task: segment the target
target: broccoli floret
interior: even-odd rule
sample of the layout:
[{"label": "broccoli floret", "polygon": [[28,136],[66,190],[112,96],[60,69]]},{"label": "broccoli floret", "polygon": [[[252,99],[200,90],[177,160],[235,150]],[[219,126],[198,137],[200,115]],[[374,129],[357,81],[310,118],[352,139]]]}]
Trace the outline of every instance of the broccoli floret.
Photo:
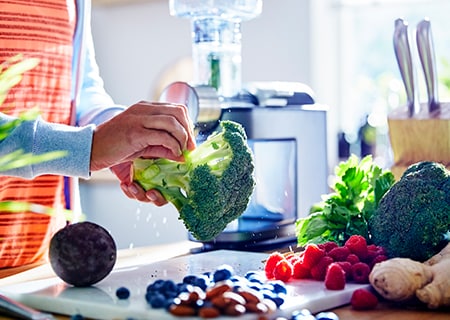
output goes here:
[{"label": "broccoli floret", "polygon": [[240,124],[232,121],[221,121],[220,126],[221,130],[213,133],[193,150],[184,152],[184,162],[179,162],[166,159],[138,159],[134,161],[134,180],[140,184],[145,190],[156,189],[170,202],[175,206],[179,213],[179,217],[184,223],[186,227],[196,239],[204,241],[210,240],[217,236],[232,221],[240,216],[246,209],[255,185],[253,155],[247,143],[247,137],[243,128]]},{"label": "broccoli floret", "polygon": [[404,257],[419,261],[424,261],[440,251],[449,241],[448,237],[450,228],[450,172],[441,164],[434,162],[420,162],[407,168],[400,180],[396,182],[382,198],[376,211],[368,223],[373,243],[385,247],[389,257]]}]

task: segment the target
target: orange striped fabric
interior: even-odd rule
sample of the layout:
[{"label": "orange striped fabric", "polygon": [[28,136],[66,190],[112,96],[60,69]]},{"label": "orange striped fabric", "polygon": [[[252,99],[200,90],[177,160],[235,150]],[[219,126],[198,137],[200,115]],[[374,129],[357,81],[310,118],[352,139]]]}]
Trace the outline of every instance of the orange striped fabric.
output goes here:
[{"label": "orange striped fabric", "polygon": [[[72,43],[76,17],[75,0],[0,0],[0,63],[17,54],[39,58],[40,62],[38,66],[25,74],[21,82],[10,91],[4,104],[0,107],[0,111],[7,114],[14,115],[29,108],[38,107],[44,119],[53,122],[70,124],[70,103]],[[46,259],[48,244],[52,235],[65,224],[64,217],[51,217],[29,212],[18,213],[0,212],[0,268],[24,265]],[[65,208],[64,187],[64,177],[47,175],[31,180],[8,177],[0,177],[0,201],[25,201],[57,208]]]}]

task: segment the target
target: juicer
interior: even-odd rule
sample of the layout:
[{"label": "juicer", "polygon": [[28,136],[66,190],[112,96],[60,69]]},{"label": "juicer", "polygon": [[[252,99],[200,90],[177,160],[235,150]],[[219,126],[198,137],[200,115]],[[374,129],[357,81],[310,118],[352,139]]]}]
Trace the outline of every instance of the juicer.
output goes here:
[{"label": "juicer", "polygon": [[[262,0],[213,0],[208,2],[185,0],[169,0],[171,15],[190,18],[192,22],[194,77],[192,83],[174,82],[163,90],[160,100],[185,104],[194,123],[197,143],[204,141],[216,128],[221,120],[232,120],[242,124],[247,134],[249,144],[254,156],[256,185],[248,207],[241,217],[232,222],[215,239],[203,243],[205,249],[228,249],[256,251],[296,244],[295,223],[298,218],[307,216],[312,205],[321,201],[321,195],[328,193],[327,120],[327,106],[316,103],[312,89],[303,83],[275,81],[241,83],[241,43],[240,22],[259,16],[262,9]],[[196,241],[190,234],[190,240]]]}]

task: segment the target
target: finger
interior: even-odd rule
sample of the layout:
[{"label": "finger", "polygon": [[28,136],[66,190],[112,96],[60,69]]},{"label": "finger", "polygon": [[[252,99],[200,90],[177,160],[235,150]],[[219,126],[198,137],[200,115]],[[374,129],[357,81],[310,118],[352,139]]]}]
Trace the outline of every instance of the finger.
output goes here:
[{"label": "finger", "polygon": [[180,155],[175,156],[172,151],[162,146],[149,146],[137,154],[136,157],[144,158],[148,159],[157,158],[163,158],[181,162],[184,161],[184,156]]},{"label": "finger", "polygon": [[132,182],[133,172],[133,168],[132,164],[129,160],[128,162],[121,163],[117,165],[111,167],[110,169],[116,176],[119,180],[125,183],[130,183]]},{"label": "finger", "polygon": [[146,192],[146,197],[153,203],[158,206],[162,206],[168,203],[168,202],[161,194],[161,193],[156,190],[150,190]]},{"label": "finger", "polygon": [[[134,142],[138,148],[136,153],[130,155],[128,159],[139,156],[145,152],[149,152],[149,150],[154,150],[154,152],[159,152],[166,157],[168,157],[167,150],[173,154],[169,158],[176,158],[181,156],[183,148],[179,145],[179,140],[175,139],[171,134],[165,131],[145,128],[143,128],[136,133]],[[158,155],[153,157],[159,157]]]},{"label": "finger", "polygon": [[170,115],[176,118],[176,119],[181,125],[184,129],[187,135],[187,139],[184,147],[191,151],[195,146],[195,140],[193,130],[194,126],[192,120],[189,116],[188,111],[186,106],[180,104],[176,104],[163,102],[148,102],[142,101],[138,104],[148,107],[148,106],[152,106],[154,108],[147,108],[152,110],[152,114],[161,114]]},{"label": "finger", "polygon": [[151,202],[149,198],[146,195],[142,188],[140,188],[137,184],[133,183],[132,183],[128,185],[126,184],[121,184],[121,188],[122,190],[129,198],[138,200],[142,202]]},{"label": "finger", "polygon": [[185,127],[178,121],[178,119],[173,116],[163,115],[153,115],[147,119],[144,119],[143,124],[144,128],[152,130],[164,131],[173,136],[179,143],[181,149],[183,150],[187,149],[189,137],[189,134]]}]

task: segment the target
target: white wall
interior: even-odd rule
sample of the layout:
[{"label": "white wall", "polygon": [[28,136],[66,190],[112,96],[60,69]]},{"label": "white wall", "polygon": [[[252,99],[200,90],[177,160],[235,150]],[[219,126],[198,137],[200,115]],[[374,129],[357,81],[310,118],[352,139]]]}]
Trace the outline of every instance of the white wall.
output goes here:
[{"label": "white wall", "polygon": [[[94,6],[93,10],[92,25],[97,54],[97,58],[107,89],[118,103],[131,104],[138,100],[153,98],[153,90],[163,70],[182,57],[191,55],[190,21],[169,15],[168,0],[152,0],[124,5],[104,6]],[[243,81],[262,80],[275,80],[310,82],[309,53],[310,43],[308,4],[308,0],[264,0],[262,16],[242,24],[243,42]]]}]

